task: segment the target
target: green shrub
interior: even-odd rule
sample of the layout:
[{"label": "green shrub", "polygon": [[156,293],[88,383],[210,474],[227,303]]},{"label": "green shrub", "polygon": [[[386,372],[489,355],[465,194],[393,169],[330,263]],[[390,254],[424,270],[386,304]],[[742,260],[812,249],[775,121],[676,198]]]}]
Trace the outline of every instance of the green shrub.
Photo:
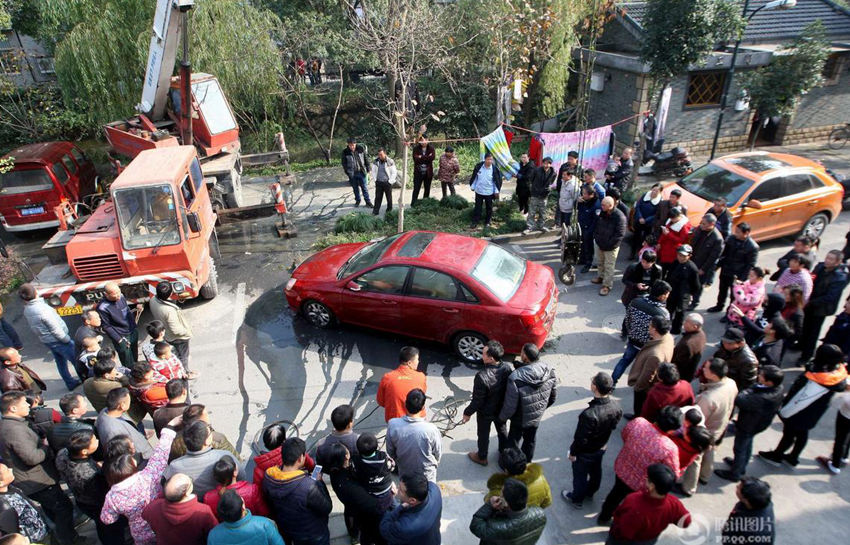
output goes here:
[{"label": "green shrub", "polygon": [[440,201],[432,197],[428,197],[417,200],[411,207],[422,210],[437,210],[440,206]]},{"label": "green shrub", "polygon": [[319,238],[312,246],[316,249],[322,249],[339,244],[359,242],[366,242],[380,236],[373,233],[343,233],[341,234],[329,234]]},{"label": "green shrub", "polygon": [[368,213],[356,212],[352,212],[338,219],[335,227],[334,232],[338,234],[343,233],[364,233],[378,231],[382,231],[386,225],[380,217]]},{"label": "green shrub", "polygon": [[395,208],[385,213],[384,220],[387,225],[391,227],[396,227],[398,223],[398,210],[399,209]]},{"label": "green shrub", "polygon": [[460,195],[455,195],[444,196],[440,201],[440,206],[453,209],[462,210],[473,205],[467,199]]}]

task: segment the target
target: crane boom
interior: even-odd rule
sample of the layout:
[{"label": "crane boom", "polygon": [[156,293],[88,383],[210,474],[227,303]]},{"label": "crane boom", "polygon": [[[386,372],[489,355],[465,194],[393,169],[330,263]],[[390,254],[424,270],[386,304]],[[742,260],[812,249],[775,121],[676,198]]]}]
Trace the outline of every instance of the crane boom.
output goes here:
[{"label": "crane boom", "polygon": [[167,102],[167,96],[176,60],[177,48],[181,33],[181,16],[185,17],[187,11],[194,7],[194,0],[158,0],[154,19],[141,101],[135,109],[144,114],[154,121],[164,119]]}]

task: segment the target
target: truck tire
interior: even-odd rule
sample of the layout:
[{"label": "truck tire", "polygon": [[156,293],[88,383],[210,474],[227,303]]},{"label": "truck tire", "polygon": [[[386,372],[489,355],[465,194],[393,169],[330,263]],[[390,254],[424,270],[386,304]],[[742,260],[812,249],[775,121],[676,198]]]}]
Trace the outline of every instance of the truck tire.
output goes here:
[{"label": "truck tire", "polygon": [[216,262],[214,258],[210,255],[210,268],[209,277],[207,281],[200,289],[199,293],[202,298],[208,300],[215,298],[218,292]]}]

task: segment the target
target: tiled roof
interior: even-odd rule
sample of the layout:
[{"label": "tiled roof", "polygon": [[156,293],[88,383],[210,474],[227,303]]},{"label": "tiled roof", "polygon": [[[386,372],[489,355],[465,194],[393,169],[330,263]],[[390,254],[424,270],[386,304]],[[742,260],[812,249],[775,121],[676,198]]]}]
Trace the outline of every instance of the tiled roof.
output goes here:
[{"label": "tiled roof", "polygon": [[[762,10],[752,18],[745,31],[743,41],[751,43],[768,43],[796,38],[808,24],[819,18],[825,27],[829,39],[850,39],[850,11],[829,0],[798,0],[796,7],[786,10]],[[647,1],[622,1],[618,3],[626,12],[626,20],[639,28],[646,12]],[[769,1],[770,0],[750,0],[748,14]],[[727,0],[738,5],[743,9],[743,0]]]}]

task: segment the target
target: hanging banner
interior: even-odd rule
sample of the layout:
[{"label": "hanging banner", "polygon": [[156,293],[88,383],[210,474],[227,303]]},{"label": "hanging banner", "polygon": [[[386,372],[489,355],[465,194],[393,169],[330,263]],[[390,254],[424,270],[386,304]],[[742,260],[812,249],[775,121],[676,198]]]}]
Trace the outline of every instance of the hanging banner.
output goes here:
[{"label": "hanging banner", "polygon": [[570,133],[540,133],[539,137],[543,144],[542,157],[552,157],[553,163],[553,168],[558,169],[562,163],[566,162],[568,152],[575,151],[579,153],[579,164],[586,169],[590,168],[595,170],[599,179],[603,176],[608,160],[611,137],[613,133],[612,127],[608,125],[603,127]]},{"label": "hanging banner", "polygon": [[666,122],[668,115],[672,92],[672,88],[668,86],[663,90],[659,107],[656,117],[655,133],[653,136],[653,141],[656,142],[664,138],[664,134],[666,127]]},{"label": "hanging banner", "polygon": [[510,152],[509,143],[507,142],[503,128],[500,126],[496,130],[480,139],[480,158],[483,162],[485,151],[489,150],[493,154],[494,161],[505,179],[509,179],[517,174],[519,169],[519,164],[512,157]]}]

